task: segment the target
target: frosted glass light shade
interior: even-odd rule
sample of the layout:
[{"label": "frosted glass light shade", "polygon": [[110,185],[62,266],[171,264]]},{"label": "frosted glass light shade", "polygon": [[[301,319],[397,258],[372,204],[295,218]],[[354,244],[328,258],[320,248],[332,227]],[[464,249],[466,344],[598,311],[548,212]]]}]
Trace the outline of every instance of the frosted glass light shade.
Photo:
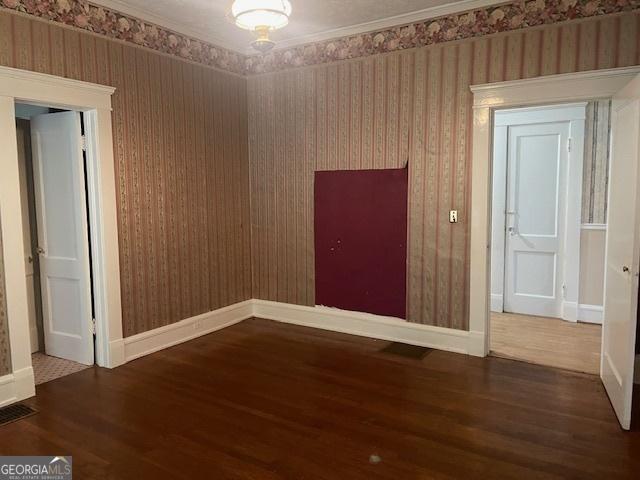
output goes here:
[{"label": "frosted glass light shade", "polygon": [[254,31],[261,27],[265,27],[271,30],[279,29],[287,25],[292,10],[290,0],[235,0],[232,6],[231,11],[237,26],[241,28]]}]

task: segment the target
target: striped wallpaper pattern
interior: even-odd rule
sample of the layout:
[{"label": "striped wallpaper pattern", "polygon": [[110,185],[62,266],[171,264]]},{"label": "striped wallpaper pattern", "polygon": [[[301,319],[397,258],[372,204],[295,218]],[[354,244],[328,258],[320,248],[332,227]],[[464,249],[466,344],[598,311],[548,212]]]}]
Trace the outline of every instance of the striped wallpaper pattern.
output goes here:
[{"label": "striped wallpaper pattern", "polygon": [[589,102],[586,108],[583,183],[582,214],[582,223],[589,224],[607,224],[607,204],[610,134],[611,100],[607,99]]},{"label": "striped wallpaper pattern", "polygon": [[0,11],[0,65],[42,72],[117,87],[113,99],[113,125],[118,203],[118,216],[124,335],[129,336],[251,298],[251,283],[248,172],[246,135],[247,127],[246,80],[241,77],[54,24]]},{"label": "striped wallpaper pattern", "polygon": [[2,237],[0,232],[0,376],[1,376],[11,373],[11,360],[9,339],[6,296],[4,272],[4,265],[2,243]]},{"label": "striped wallpaper pattern", "polygon": [[[640,14],[633,13],[554,25],[329,64],[248,77],[249,133],[249,155],[251,179],[253,294],[256,298],[314,306],[313,170],[395,168],[409,164],[408,321],[459,329],[468,329],[469,231],[472,105],[469,85],[578,71],[640,64]],[[459,223],[452,225],[447,221],[450,208],[459,210]]]},{"label": "striped wallpaper pattern", "polygon": [[[468,84],[590,69],[639,64],[639,15],[626,13],[450,43],[244,79],[97,36],[2,11],[0,15],[0,64],[116,86],[113,117],[119,216],[124,334],[129,336],[252,297],[314,305],[312,179],[314,170],[402,167],[409,161],[410,175],[408,297],[408,321],[466,329],[467,323],[471,95]],[[0,281],[0,373],[9,366],[3,287]],[[450,207],[460,210],[460,224],[452,226],[445,219]]]}]

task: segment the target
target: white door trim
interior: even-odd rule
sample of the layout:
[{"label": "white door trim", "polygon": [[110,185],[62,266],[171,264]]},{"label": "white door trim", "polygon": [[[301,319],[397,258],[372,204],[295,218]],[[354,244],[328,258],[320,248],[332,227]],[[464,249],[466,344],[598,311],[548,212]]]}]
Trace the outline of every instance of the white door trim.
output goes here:
[{"label": "white door trim", "polygon": [[4,146],[0,158],[0,220],[3,249],[12,370],[14,377],[18,372],[23,379],[29,371],[31,388],[21,388],[18,400],[34,394],[29,338],[25,274],[15,121],[15,101],[76,110],[84,112],[87,125],[88,163],[88,188],[90,200],[89,214],[92,230],[91,243],[93,254],[97,326],[96,349],[98,365],[111,368],[124,363],[117,221],[116,210],[116,194],[111,115],[111,96],[116,89],[110,87],[0,66],[0,144]]},{"label": "white door trim", "polygon": [[[572,248],[563,248],[561,272],[561,280],[566,286],[560,318],[574,322],[578,321],[578,308],[570,309],[566,305],[577,305],[579,289],[582,188],[584,157],[584,137],[587,102],[574,103],[500,110],[495,112],[494,123],[494,132],[502,127],[507,128],[511,126],[556,122],[568,122],[571,148],[568,154],[568,167],[566,177],[566,193],[564,215],[565,231],[563,244]],[[505,260],[504,256],[505,242],[504,215],[500,218],[494,218],[497,212],[493,211],[492,222],[503,233],[499,234],[493,229],[492,238],[495,243],[493,251],[498,256],[492,260],[492,283],[499,282],[500,288],[496,290],[496,285],[491,284],[491,311],[502,311],[504,302],[503,292]],[[505,167],[501,167],[499,177],[494,172],[493,181],[499,181],[501,188],[493,189],[493,200],[506,205],[506,189],[501,187],[507,183]],[[507,147],[495,144],[493,162],[496,163],[495,155],[499,155],[506,166],[507,156]],[[506,143],[507,135],[500,135],[501,141]]]},{"label": "white door trim", "polygon": [[491,163],[492,153],[493,113],[496,109],[591,100],[611,97],[640,72],[640,67],[626,67],[612,69],[546,76],[529,79],[471,86],[474,98],[472,160],[470,274],[470,331],[474,336],[484,338],[484,356],[489,354],[489,316],[491,225],[491,218],[492,168]]}]

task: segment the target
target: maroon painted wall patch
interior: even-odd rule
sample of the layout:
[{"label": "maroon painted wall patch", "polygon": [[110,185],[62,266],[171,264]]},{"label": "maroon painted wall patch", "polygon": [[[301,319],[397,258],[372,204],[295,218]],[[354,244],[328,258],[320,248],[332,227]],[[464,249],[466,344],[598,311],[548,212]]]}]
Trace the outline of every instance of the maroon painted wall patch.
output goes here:
[{"label": "maroon painted wall patch", "polygon": [[315,234],[316,304],[401,318],[406,318],[407,220],[408,169],[321,171],[315,173]]}]

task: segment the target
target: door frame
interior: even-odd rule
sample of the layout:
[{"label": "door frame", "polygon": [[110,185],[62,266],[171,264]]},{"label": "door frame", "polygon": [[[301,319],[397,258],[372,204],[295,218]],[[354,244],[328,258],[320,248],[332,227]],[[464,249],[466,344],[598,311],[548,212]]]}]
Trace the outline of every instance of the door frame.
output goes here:
[{"label": "door frame", "polygon": [[545,76],[521,80],[470,86],[473,96],[473,132],[471,181],[470,270],[469,324],[470,335],[469,354],[487,356],[490,350],[489,319],[490,315],[491,231],[493,124],[494,111],[499,109],[576,102],[610,98],[640,72],[640,67],[636,66]]},{"label": "door frame", "polygon": [[0,379],[0,406],[35,395],[35,389],[30,349],[22,226],[15,120],[15,102],[26,103],[79,111],[84,113],[87,165],[87,195],[89,207],[90,236],[96,323],[96,339],[95,348],[97,365],[112,368],[124,363],[116,195],[111,112],[111,97],[116,88],[39,73],[0,66],[0,144],[4,145],[0,158],[0,232],[2,240],[12,373]]},{"label": "door frame", "polygon": [[[566,190],[565,207],[561,213],[564,223],[564,232],[560,278],[565,287],[558,318],[573,322],[578,322],[578,306],[580,267],[580,246],[582,210],[582,190],[584,159],[584,139],[587,101],[574,103],[496,110],[494,114],[494,146],[492,158],[492,182],[500,180],[500,187],[508,185],[508,152],[506,146],[508,128],[513,126],[530,125],[553,122],[562,122],[569,123],[569,138],[571,147],[568,152],[568,161],[565,186]],[[497,226],[495,213],[493,209],[490,221],[492,225],[492,240],[500,243],[493,245],[504,254],[492,259],[493,266],[491,287],[491,309],[503,308],[505,291],[504,284],[506,276],[506,241],[507,235],[505,230],[506,214],[499,219]],[[506,190],[502,188],[496,190],[492,189],[492,203],[497,199],[506,204]],[[500,178],[496,176],[495,164],[497,155],[505,165],[499,170]],[[506,143],[499,148],[495,138],[498,128],[502,128],[501,141]],[[499,282],[502,293],[498,296],[493,290],[495,280]],[[575,245],[571,249],[567,249],[566,245]],[[495,226],[499,227],[499,238]],[[553,120],[547,119],[553,113]],[[496,196],[497,191],[500,198]]]}]

